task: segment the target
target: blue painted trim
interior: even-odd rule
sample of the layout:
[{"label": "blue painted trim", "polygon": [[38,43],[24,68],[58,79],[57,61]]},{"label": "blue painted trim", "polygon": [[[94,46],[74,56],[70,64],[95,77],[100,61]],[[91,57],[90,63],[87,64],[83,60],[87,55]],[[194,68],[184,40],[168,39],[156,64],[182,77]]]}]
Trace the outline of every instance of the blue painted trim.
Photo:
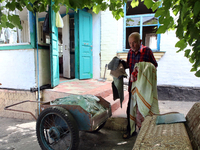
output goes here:
[{"label": "blue painted trim", "polygon": [[[123,35],[124,39],[123,40],[123,51],[129,51],[129,49],[126,49],[126,28],[140,27],[140,35],[142,40],[143,36],[142,38],[143,27],[152,26],[157,26],[159,27],[160,25],[158,20],[158,24],[144,25],[143,24],[143,17],[151,17],[155,16],[155,13],[148,14],[136,15],[132,15],[126,16],[126,3],[123,9],[124,11],[124,22]],[[126,19],[128,18],[140,18],[140,25],[130,26],[126,26]],[[159,34],[157,34],[157,49],[154,50],[154,49],[151,51],[160,51],[160,39],[161,35]]]},{"label": "blue painted trim", "polygon": [[142,28],[143,22],[143,18],[144,17],[140,16],[140,38],[142,39],[143,38],[142,36],[143,34],[142,35],[143,31],[143,26]]},{"label": "blue painted trim", "polygon": [[[38,99],[39,103],[38,104],[39,110],[38,111],[40,115],[40,82],[39,69],[39,54],[38,45],[38,41],[36,37],[35,41],[36,40],[37,55],[37,75],[38,83],[37,81],[38,87]],[[37,26],[35,26],[35,30],[36,32],[35,33],[37,38]],[[37,18],[38,17],[35,17],[35,23],[37,19]],[[36,12],[35,15],[36,16]]]},{"label": "blue painted trim", "polygon": [[[160,44],[161,34],[157,34],[157,48],[160,52]],[[158,20],[158,29],[160,26],[160,24]]]},{"label": "blue painted trim", "polygon": [[65,12],[64,14],[60,14],[62,18],[67,15],[66,14]]},{"label": "blue painted trim", "polygon": [[74,18],[74,13],[68,13],[70,18]]},{"label": "blue painted trim", "polygon": [[140,25],[137,25],[133,26],[125,26],[126,28],[139,27],[140,27]]},{"label": "blue painted trim", "polygon": [[79,20],[78,12],[75,12],[74,15],[74,24],[75,22],[74,31],[74,36],[75,40],[74,38],[75,44],[75,78],[79,79],[79,56],[78,58],[79,54],[79,47],[78,32],[78,26],[79,28],[78,21],[79,23],[78,19]]},{"label": "blue painted trim", "polygon": [[30,42],[33,48],[34,47],[35,49],[36,45],[36,17],[30,10],[29,12],[29,21],[30,35]]},{"label": "blue painted trim", "polygon": [[[140,25],[137,25],[133,26],[126,26],[126,28],[138,27],[142,26]],[[142,25],[144,27],[149,26],[158,26],[158,24],[154,24],[150,25]]]},{"label": "blue painted trim", "polygon": [[21,43],[21,46],[20,43],[19,43],[15,45],[16,44],[12,44],[2,45],[4,46],[0,45],[0,50],[11,50],[26,49],[31,49],[35,48],[36,44],[35,46],[35,20],[34,22],[35,17],[31,11],[28,11],[29,26],[30,34],[29,32],[30,36],[30,44],[26,43],[28,44],[24,43]]},{"label": "blue painted trim", "polygon": [[29,44],[25,45],[15,45],[11,46],[13,45],[5,46],[0,46],[0,50],[12,50],[25,49],[31,49],[35,48],[31,45],[27,45]]},{"label": "blue painted trim", "polygon": [[38,18],[38,22],[46,20],[45,19],[45,17],[41,18]]},{"label": "blue painted trim", "polygon": [[157,34],[157,49],[160,50],[160,44],[161,34]]},{"label": "blue painted trim", "polygon": [[158,24],[153,24],[149,25],[142,25],[143,27],[150,26],[158,26]]},{"label": "blue painted trim", "polygon": [[155,16],[155,13],[151,14],[147,14],[137,15],[131,15],[125,17],[127,18],[140,18],[141,16],[144,17],[148,17]]}]

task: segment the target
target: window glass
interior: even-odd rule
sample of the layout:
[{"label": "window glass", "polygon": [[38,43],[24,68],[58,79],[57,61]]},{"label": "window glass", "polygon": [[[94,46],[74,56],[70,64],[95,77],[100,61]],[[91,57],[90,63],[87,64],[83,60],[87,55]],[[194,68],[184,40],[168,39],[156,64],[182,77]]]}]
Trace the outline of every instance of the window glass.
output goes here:
[{"label": "window glass", "polygon": [[[48,10],[45,12],[38,13],[38,22],[37,26],[38,30],[37,28],[38,34],[37,33],[38,37],[38,43],[43,45],[48,44],[50,44],[50,41],[49,28],[48,28],[44,26],[48,26],[49,22],[48,18],[47,20],[48,15],[47,14]],[[49,31],[46,31],[47,30]]]},{"label": "window glass", "polygon": [[158,19],[156,17],[152,16],[145,16],[144,18],[143,16],[142,23],[144,25],[149,25],[158,24]]},{"label": "window glass", "polygon": [[157,26],[145,26],[144,28],[143,26],[143,31],[142,38],[143,36],[142,41],[143,45],[150,47],[152,50],[157,49],[157,36],[156,32],[157,30]]},{"label": "window glass", "polygon": [[[10,43],[11,45],[13,44],[28,43],[30,42],[30,32],[29,28],[28,15],[29,12],[25,7],[24,10],[20,12],[20,11],[17,10],[10,12],[6,9],[3,10],[4,15],[5,14],[11,13],[9,14],[14,14],[19,15],[20,19],[20,23],[21,23],[23,29],[22,30],[17,28],[16,27],[12,29],[10,28],[2,28],[2,30],[0,30],[0,42],[1,46],[3,44],[9,45]],[[4,2],[0,4],[0,7],[5,5],[5,0]]]},{"label": "window glass", "polygon": [[140,17],[133,17],[129,18],[126,18],[126,26],[135,26],[140,25]]},{"label": "window glass", "polygon": [[147,9],[143,2],[140,1],[138,7],[132,8],[131,5],[131,1],[128,1],[126,5],[125,13],[126,15],[124,20],[125,22],[125,32],[124,36],[125,41],[124,44],[125,50],[129,50],[130,48],[128,41],[128,37],[132,32],[136,32],[140,33],[142,41],[142,44],[149,47],[153,50],[159,50],[158,46],[159,40],[158,36],[156,33],[159,24],[158,19],[159,18],[154,17],[154,13],[151,9]]}]

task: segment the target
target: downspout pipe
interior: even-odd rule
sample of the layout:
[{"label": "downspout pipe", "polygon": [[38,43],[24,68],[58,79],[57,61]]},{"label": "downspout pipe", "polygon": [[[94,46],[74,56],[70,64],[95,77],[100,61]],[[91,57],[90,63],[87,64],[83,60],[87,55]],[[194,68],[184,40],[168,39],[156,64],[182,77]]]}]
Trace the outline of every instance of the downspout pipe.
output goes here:
[{"label": "downspout pipe", "polygon": [[35,16],[36,19],[35,20],[36,24],[35,28],[36,36],[35,41],[36,39],[37,54],[37,73],[38,85],[37,83],[38,87],[38,89],[37,87],[38,91],[38,101],[39,113],[40,115],[40,106],[41,108],[40,103],[40,84],[39,69],[39,54],[38,45],[37,30],[38,20],[38,16],[36,12],[35,13],[36,18]]}]

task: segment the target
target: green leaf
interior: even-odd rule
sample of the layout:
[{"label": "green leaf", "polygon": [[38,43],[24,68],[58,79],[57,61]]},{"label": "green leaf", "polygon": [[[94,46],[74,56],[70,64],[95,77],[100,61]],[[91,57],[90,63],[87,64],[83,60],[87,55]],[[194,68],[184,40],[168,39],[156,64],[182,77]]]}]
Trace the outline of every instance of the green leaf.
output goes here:
[{"label": "green leaf", "polygon": [[28,10],[34,12],[33,9],[33,7],[29,4],[28,3],[27,8]]},{"label": "green leaf", "polygon": [[200,11],[199,6],[200,6],[200,2],[198,1],[196,1],[193,9],[195,17],[196,16],[198,16]]},{"label": "green leaf", "polygon": [[6,22],[6,26],[9,28],[13,29],[15,26],[12,24],[8,22]]},{"label": "green leaf", "polygon": [[182,51],[185,47],[186,49],[187,44],[184,39],[179,40],[176,44],[175,47],[179,47]]},{"label": "green leaf", "polygon": [[167,29],[168,28],[164,25],[163,25],[159,27],[156,33],[157,34],[165,33]]},{"label": "green leaf", "polygon": [[196,68],[192,68],[190,71],[193,72],[198,70]]},{"label": "green leaf", "polygon": [[177,53],[183,50],[181,49],[180,49],[177,51],[175,52]]},{"label": "green leaf", "polygon": [[139,5],[139,1],[138,0],[134,1],[136,0],[133,0],[131,3],[132,8],[137,7]]},{"label": "green leaf", "polygon": [[15,3],[11,3],[9,1],[6,5],[6,7],[10,9],[12,11],[16,10],[15,9]]},{"label": "green leaf", "polygon": [[180,10],[180,5],[175,5],[177,6],[174,6],[173,10],[173,14],[176,16]]},{"label": "green leaf", "polygon": [[200,77],[200,70],[198,70],[195,74],[195,76]]},{"label": "green leaf", "polygon": [[189,54],[191,50],[190,49],[186,49],[188,50],[185,50],[185,57],[189,58],[187,57],[189,57]]},{"label": "green leaf", "polygon": [[39,12],[45,12],[46,10],[46,6],[45,8],[44,4],[41,4],[39,8]]},{"label": "green leaf", "polygon": [[155,17],[158,17],[164,14],[165,12],[165,11],[162,7],[158,9],[155,14]]},{"label": "green leaf", "polygon": [[103,10],[103,11],[107,9],[107,7],[108,7],[106,3],[105,2],[101,4],[101,10]]},{"label": "green leaf", "polygon": [[66,13],[67,15],[69,11],[69,7],[67,6],[66,6]]},{"label": "green leaf", "polygon": [[34,4],[36,1],[37,0],[30,0],[30,3]]},{"label": "green leaf", "polygon": [[172,0],[164,0],[163,3],[164,7],[165,5],[165,10],[169,10],[171,6],[172,2]]},{"label": "green leaf", "polygon": [[192,57],[190,58],[189,59],[190,63],[194,63],[194,59]]},{"label": "green leaf", "polygon": [[12,24],[16,26],[17,28],[22,29],[22,27],[20,23],[20,19],[18,15],[12,15],[9,20]]},{"label": "green leaf", "polygon": [[195,64],[194,65],[193,64],[194,68],[196,68],[200,67],[200,60],[196,60]]},{"label": "green leaf", "polygon": [[19,11],[23,11],[23,10],[22,6],[18,3],[16,3],[16,7]]},{"label": "green leaf", "polygon": [[154,3],[152,8],[153,12],[162,4],[161,1],[156,1],[158,2]]},{"label": "green leaf", "polygon": [[2,14],[1,19],[1,25],[4,27],[6,27],[7,17],[5,14]]},{"label": "green leaf", "polygon": [[95,5],[93,8],[93,12],[97,14],[101,11],[101,5]]},{"label": "green leaf", "polygon": [[177,26],[176,35],[178,38],[182,38],[183,36],[183,25],[181,24]]},{"label": "green leaf", "polygon": [[153,5],[155,3],[151,0],[144,0],[144,3],[149,10]]},{"label": "green leaf", "polygon": [[173,23],[174,25],[173,17],[169,16],[167,17],[163,20],[162,24],[164,24],[167,28],[168,30],[171,26],[172,28]]}]

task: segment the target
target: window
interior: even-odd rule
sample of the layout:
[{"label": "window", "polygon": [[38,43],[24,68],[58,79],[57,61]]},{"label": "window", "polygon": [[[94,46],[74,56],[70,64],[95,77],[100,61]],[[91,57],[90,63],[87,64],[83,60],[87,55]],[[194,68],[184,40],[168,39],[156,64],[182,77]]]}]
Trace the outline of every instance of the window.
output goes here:
[{"label": "window", "polygon": [[[20,19],[20,22],[23,28],[22,30],[17,28],[16,27],[12,29],[10,28],[2,28],[2,30],[0,30],[0,45],[18,45],[18,44],[21,45],[23,43],[29,44],[30,42],[30,34],[29,25],[28,16],[29,12],[25,7],[21,12],[17,10],[10,12],[6,9],[3,10],[4,15],[5,14],[11,13],[9,14],[14,14],[19,15]],[[5,0],[4,2],[0,4],[0,7],[5,6]]]},{"label": "window", "polygon": [[[47,12],[44,12],[38,13],[38,20],[37,27],[38,35],[37,33],[38,43],[40,45],[46,45],[50,44],[50,36],[49,31],[44,32],[43,29],[44,24],[44,20],[45,20],[47,16],[48,10],[45,11]],[[49,20],[47,21],[48,23],[49,25]]]},{"label": "window", "polygon": [[128,1],[126,5],[125,4],[124,12],[125,16],[124,17],[124,50],[128,50],[130,49],[128,41],[128,36],[133,32],[139,32],[142,40],[142,44],[149,47],[154,51],[159,51],[160,47],[160,34],[156,34],[157,29],[159,25],[158,18],[154,17],[155,11],[154,13],[151,9],[147,9],[143,2],[140,1],[138,7],[132,8],[131,5],[131,1]]}]

